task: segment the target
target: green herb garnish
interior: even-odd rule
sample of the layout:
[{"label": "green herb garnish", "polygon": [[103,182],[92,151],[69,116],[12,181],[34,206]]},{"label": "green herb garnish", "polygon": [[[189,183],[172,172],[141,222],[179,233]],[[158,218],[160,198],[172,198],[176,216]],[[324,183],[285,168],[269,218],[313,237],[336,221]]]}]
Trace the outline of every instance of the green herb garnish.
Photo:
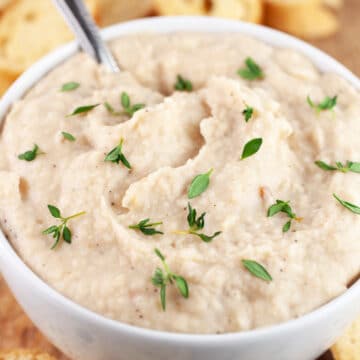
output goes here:
[{"label": "green herb garnish", "polygon": [[76,115],[83,114],[84,114],[92,110],[96,107],[100,105],[101,104],[95,104],[93,105],[86,105],[78,107],[71,113],[66,116],[68,117]]},{"label": "green herb garnish", "polygon": [[289,221],[285,223],[282,229],[284,233],[290,230],[292,220],[296,219],[294,220],[300,221],[301,219],[296,216],[296,215],[292,210],[291,206],[289,205],[289,201],[287,202],[280,200],[276,200],[276,203],[272,205],[268,208],[267,215],[267,217],[271,217],[281,212],[287,214],[290,219]]},{"label": "green herb garnish", "polygon": [[289,220],[289,221],[285,223],[282,229],[282,233],[283,231],[284,233],[289,231],[291,226],[291,220]]},{"label": "green herb garnish", "polygon": [[124,141],[123,138],[121,138],[118,146],[117,146],[108,153],[105,158],[104,161],[108,161],[119,164],[120,161],[126,168],[131,169],[131,165],[130,164],[126,158],[122,151],[122,146]]},{"label": "green herb garnish", "polygon": [[335,194],[333,194],[334,198],[343,206],[352,212],[356,214],[360,215],[360,207],[348,202],[341,199]]},{"label": "green herb garnish", "polygon": [[317,104],[316,104],[311,100],[310,96],[307,96],[307,101],[311,108],[315,109],[318,113],[319,112],[326,110],[331,110],[336,106],[337,102],[337,96],[331,97],[333,98],[326,96],[324,99],[324,100]]},{"label": "green herb garnish", "polygon": [[199,230],[203,229],[205,225],[205,218],[206,212],[202,213],[198,218],[197,215],[197,211],[191,207],[190,203],[188,203],[188,211],[187,220],[189,227],[189,229],[184,231],[175,231],[175,233],[180,234],[189,234],[197,236],[203,241],[206,242],[210,242],[216,237],[221,234],[221,231],[216,231],[213,235],[209,236],[199,232]]},{"label": "green herb garnish", "polygon": [[190,92],[193,90],[193,86],[190,80],[184,78],[180,75],[177,75],[177,80],[174,86],[175,89],[179,91],[186,91]]},{"label": "green herb garnish", "polygon": [[139,230],[145,235],[150,235],[163,234],[163,232],[159,231],[154,228],[155,226],[162,225],[162,222],[160,222],[150,223],[150,219],[148,217],[147,219],[141,220],[138,224],[130,225],[129,227],[130,229]]},{"label": "green herb garnish", "polygon": [[165,311],[166,309],[166,289],[167,285],[175,284],[178,290],[182,297],[187,298],[189,297],[189,290],[187,282],[182,276],[173,273],[170,269],[166,262],[164,255],[157,249],[155,249],[154,252],[160,259],[163,265],[164,271],[158,267],[156,269],[152,278],[152,284],[155,286],[160,288],[160,297],[162,309]]},{"label": "green herb garnish", "polygon": [[76,138],[71,134],[66,132],[62,132],[63,137],[67,140],[72,141],[76,141]]},{"label": "green herb garnish", "polygon": [[60,90],[61,91],[63,92],[72,91],[76,89],[80,86],[80,84],[76,82],[70,82],[63,84]]},{"label": "green herb garnish", "polygon": [[145,105],[143,104],[137,104],[131,105],[131,102],[129,96],[126,92],[122,92],[121,97],[121,102],[123,109],[123,111],[116,111],[110,103],[106,102],[103,104],[109,113],[115,116],[127,115],[132,116],[137,111],[145,107]]},{"label": "green herb garnish", "polygon": [[320,160],[318,161],[313,162],[320,168],[327,171],[333,171],[338,170],[338,168],[331,165],[327,164],[324,162]]},{"label": "green herb garnish", "polygon": [[85,214],[85,212],[80,212],[65,218],[61,216],[60,210],[56,207],[52,205],[48,205],[49,213],[55,218],[61,220],[61,224],[57,226],[55,225],[51,226],[42,232],[42,233],[47,235],[52,234],[55,241],[51,248],[54,249],[59,243],[61,235],[62,235],[63,240],[69,244],[71,244],[72,234],[70,230],[67,225],[67,222],[71,219],[78,217]]},{"label": "green herb garnish", "polygon": [[244,266],[250,273],[256,277],[268,282],[269,282],[273,280],[271,276],[265,268],[264,266],[255,261],[246,259],[243,259],[242,262]]},{"label": "green herb garnish", "polygon": [[360,163],[358,162],[354,162],[348,161],[346,165],[346,168],[349,169],[350,172],[359,173],[360,173]]},{"label": "green herb garnish", "polygon": [[115,110],[108,102],[106,102],[103,104],[104,106],[110,114],[117,116],[123,115],[123,113]]},{"label": "green herb garnish", "polygon": [[210,169],[207,173],[196,175],[192,181],[188,190],[188,198],[191,199],[196,197],[203,193],[208,187],[209,186],[211,173],[213,172],[213,169]]},{"label": "green herb garnish", "polygon": [[340,171],[344,173],[350,172],[359,173],[360,173],[360,164],[359,162],[355,162],[347,161],[345,165],[340,162],[336,162],[335,165],[337,166],[330,165],[324,162],[319,160],[320,161],[315,161],[315,164],[320,168],[326,171]]},{"label": "green herb garnish", "polygon": [[18,159],[28,161],[33,161],[39,154],[39,148],[37,144],[34,144],[34,145],[33,149],[25,152],[19,155],[18,154]]},{"label": "green herb garnish", "polygon": [[247,122],[251,119],[252,115],[253,117],[254,109],[252,107],[248,106],[246,106],[246,107],[243,111],[242,113],[244,117],[246,123]]},{"label": "green herb garnish", "polygon": [[240,160],[242,160],[251,156],[258,152],[262,144],[262,138],[255,138],[246,143],[243,149],[243,151]]},{"label": "green herb garnish", "polygon": [[238,73],[238,75],[245,79],[250,80],[262,79],[264,76],[263,72],[259,65],[250,57],[247,57],[245,61],[245,68],[239,69],[237,73]]},{"label": "green herb garnish", "polygon": [[123,107],[125,113],[129,115],[129,116],[133,116],[134,113],[139,110],[145,107],[145,105],[143,104],[138,103],[138,104],[131,105],[130,97],[129,96],[126,92],[122,92],[121,97],[121,103]]}]

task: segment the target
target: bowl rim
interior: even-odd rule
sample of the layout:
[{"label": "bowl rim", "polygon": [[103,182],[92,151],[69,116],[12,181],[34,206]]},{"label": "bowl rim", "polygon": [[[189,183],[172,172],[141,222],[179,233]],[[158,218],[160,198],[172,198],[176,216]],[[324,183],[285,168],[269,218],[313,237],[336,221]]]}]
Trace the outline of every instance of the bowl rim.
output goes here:
[{"label": "bowl rim", "polygon": [[[201,346],[205,344],[210,347],[235,341],[251,341],[259,337],[265,337],[305,327],[314,323],[336,310],[337,306],[349,304],[360,297],[360,279],[342,294],[331,300],[327,303],[298,318],[272,325],[245,331],[234,332],[219,334],[203,334],[179,333],[139,327],[108,318],[84,307],[63,295],[40,278],[21,258],[15,251],[0,228],[0,259],[6,256],[8,260],[22,277],[32,283],[43,295],[56,302],[58,306],[65,307],[90,321],[99,323],[105,327],[112,328],[113,331],[126,332],[130,335],[151,339],[164,340]],[[172,16],[168,17],[156,17],[134,20],[110,26],[100,32],[106,41],[128,34],[148,32],[157,33],[190,32],[223,33],[242,33],[279,48],[283,47],[295,49],[309,58],[320,71],[337,73],[351,83],[356,89],[360,91],[360,79],[344,66],[328,55],[305,42],[289,35],[260,25],[231,20],[198,16]],[[22,74],[9,89],[0,101],[0,127],[13,102],[20,98],[50,71],[78,51],[77,45],[74,41],[60,47],[38,61]]]}]

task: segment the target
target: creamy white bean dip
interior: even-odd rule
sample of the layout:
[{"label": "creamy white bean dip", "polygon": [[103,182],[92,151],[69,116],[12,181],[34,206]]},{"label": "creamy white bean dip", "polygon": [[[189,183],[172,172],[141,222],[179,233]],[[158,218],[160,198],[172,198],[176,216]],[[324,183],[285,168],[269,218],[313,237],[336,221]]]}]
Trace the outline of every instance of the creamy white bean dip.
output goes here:
[{"label": "creamy white bean dip", "polygon": [[[4,122],[0,139],[0,220],[2,228],[25,263],[51,286],[72,300],[104,316],[142,327],[188,333],[219,333],[246,330],[277,323],[298,317],[318,307],[344,292],[360,270],[360,217],[340,204],[332,194],[360,207],[360,174],[349,171],[325,171],[314,164],[318,159],[332,165],[339,161],[360,161],[360,93],[336,74],[321,74],[307,58],[289,49],[276,49],[256,40],[237,34],[185,34],[151,35],[123,36],[111,45],[123,71],[118,74],[108,73],[84,54],[78,54],[51,72],[12,107]],[[167,284],[165,312],[161,306],[159,288],[153,285],[151,279],[157,267],[163,268],[160,260],[154,253],[155,247],[162,251],[170,270],[186,279],[189,289],[189,298],[182,297],[174,284]],[[62,240],[51,250],[54,238],[41,232],[61,222],[50,214],[47,204],[55,205],[65,217],[84,210],[86,214],[70,220],[67,224],[72,233],[71,245]],[[188,201],[199,214],[206,212],[204,228],[200,232],[209,235],[221,231],[210,243],[192,234],[178,234],[177,230],[187,230]],[[205,173],[213,168],[208,189],[190,201],[187,196],[190,183],[196,175]],[[119,95],[127,92],[132,104],[146,104],[132,116],[111,114],[103,105],[106,101],[117,111],[123,111]],[[284,211],[268,218],[268,209],[278,199],[288,202],[296,216],[287,232],[281,230],[290,217]],[[264,75],[263,79],[247,80],[237,74],[248,56],[259,65]],[[165,234],[147,235],[128,227],[146,218],[163,223],[154,227]],[[272,277],[272,281],[265,281],[244,268],[243,259],[250,259],[262,265]],[[122,152],[133,169],[128,169],[120,162],[103,161],[107,155],[123,138]],[[337,104],[330,110],[317,111],[308,105],[307,96],[317,105],[327,97],[337,96]],[[240,159],[245,143],[259,137],[263,143],[257,152],[244,160]],[[193,91],[174,91],[174,85],[179,74],[192,82]],[[21,160],[17,156],[33,148],[36,143],[40,149],[32,161]],[[87,113],[67,117],[77,106],[101,104]],[[71,91],[58,91],[66,82],[77,82],[81,86]],[[246,123],[243,112],[248,106],[254,110],[251,117]],[[71,133],[77,140],[69,142],[61,132]]]}]

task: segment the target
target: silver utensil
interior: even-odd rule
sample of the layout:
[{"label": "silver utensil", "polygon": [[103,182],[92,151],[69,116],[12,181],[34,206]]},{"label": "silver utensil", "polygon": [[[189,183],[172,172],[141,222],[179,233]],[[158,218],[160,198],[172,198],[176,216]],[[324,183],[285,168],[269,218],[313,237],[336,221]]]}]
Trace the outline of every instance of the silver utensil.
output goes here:
[{"label": "silver utensil", "polygon": [[52,0],[54,4],[62,15],[70,28],[75,35],[82,49],[96,60],[100,64],[104,64],[111,72],[119,72],[120,69],[117,62],[100,36],[99,30],[85,6],[82,0]]}]

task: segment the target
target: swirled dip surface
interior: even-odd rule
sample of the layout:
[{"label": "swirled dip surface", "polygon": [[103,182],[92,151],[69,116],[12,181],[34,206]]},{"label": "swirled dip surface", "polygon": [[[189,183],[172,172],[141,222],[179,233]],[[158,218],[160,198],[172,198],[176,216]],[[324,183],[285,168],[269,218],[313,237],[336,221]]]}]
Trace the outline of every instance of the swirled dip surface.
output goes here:
[{"label": "swirled dip surface", "polygon": [[[0,140],[0,223],[16,250],[29,267],[55,289],[74,301],[107,317],[143,327],[179,332],[202,333],[219,333],[251,329],[296,318],[318,307],[344,292],[360,271],[360,216],[351,212],[334,199],[333,193],[353,204],[360,205],[360,174],[351,172],[325,171],[313,164],[319,159],[333,165],[336,161],[360,161],[360,95],[346,81],[333,74],[321,74],[308,59],[290,49],[276,49],[250,38],[235,34],[172,34],[168,35],[136,35],[120,38],[111,44],[123,70],[120,74],[109,74],[83,54],[78,54],[47,75],[21,100],[14,105],[4,122]],[[198,236],[179,234],[173,231],[187,229],[187,191],[192,178],[213,168],[208,189],[189,203],[200,213],[206,212],[204,233],[223,232],[206,244]],[[172,271],[183,276],[189,285],[190,294],[188,299],[182,297],[174,285],[167,286],[167,309],[162,311],[158,290],[151,281],[154,270],[162,264],[153,249],[160,249]],[[60,224],[48,211],[47,204],[57,205],[64,217],[85,210],[85,215],[69,221],[68,225],[72,232],[72,245],[62,242],[52,251],[52,237],[42,234],[43,229]],[[127,91],[132,104],[141,103],[147,105],[132,116],[113,116],[101,105],[82,115],[67,117],[77,106],[108,102],[117,110],[121,109],[120,95]],[[267,210],[278,199],[288,201],[299,219],[292,222],[290,230],[284,234],[281,229],[288,218],[284,212],[267,218]],[[245,80],[236,73],[249,56],[261,66],[265,77],[254,81]],[[128,227],[146,218],[164,223],[157,227],[164,235],[147,236]],[[119,142],[120,137],[124,139],[123,152],[133,169],[129,171],[122,163],[105,162],[104,158]],[[270,283],[254,276],[242,264],[242,259],[251,259],[263,265],[274,279]],[[333,111],[316,112],[306,101],[308,94],[316,104],[328,97],[339,96]],[[263,143],[258,152],[245,160],[239,161],[245,143],[254,138],[263,138]],[[178,73],[191,81],[195,89],[191,92],[173,91]],[[42,152],[32,162],[18,159],[19,154],[31,149],[36,143]],[[80,88],[63,93],[58,89],[68,81],[80,82]],[[243,112],[247,105],[254,108],[254,116],[245,123]],[[63,130],[76,136],[74,143],[63,138]]]}]

